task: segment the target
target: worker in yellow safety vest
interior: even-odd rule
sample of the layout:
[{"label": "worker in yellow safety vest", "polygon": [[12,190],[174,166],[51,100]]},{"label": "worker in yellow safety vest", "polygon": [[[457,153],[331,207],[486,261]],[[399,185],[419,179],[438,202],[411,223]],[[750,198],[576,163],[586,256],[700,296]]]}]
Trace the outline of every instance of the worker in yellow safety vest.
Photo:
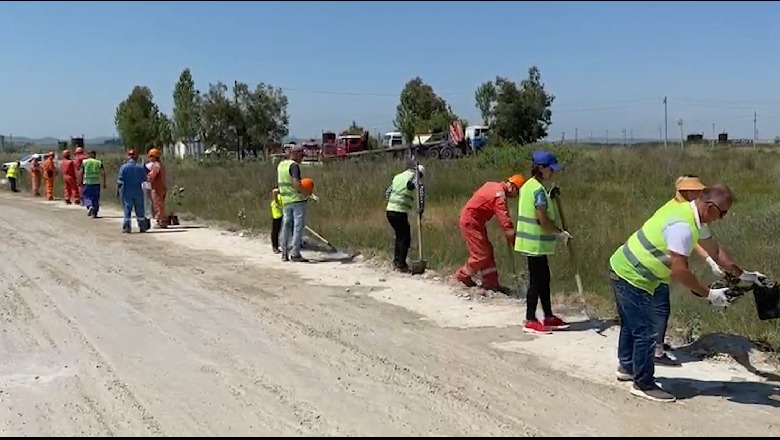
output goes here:
[{"label": "worker in yellow safety vest", "polygon": [[650,219],[613,253],[609,261],[610,269],[610,281],[616,300],[621,326],[618,347],[618,381],[633,381],[632,394],[659,402],[673,402],[676,398],[655,384],[655,372],[654,354],[656,342],[656,317],[653,297],[663,285],[674,279],[689,288],[693,294],[707,299],[715,306],[727,308],[733,299],[728,288],[710,288],[697,279],[688,266],[688,260],[697,242],[711,255],[716,255],[722,267],[742,280],[756,284],[763,284],[766,277],[761,273],[744,271],[728,258],[718,252],[718,247],[705,226],[725,217],[734,202],[731,189],[724,185],[714,185],[704,189],[696,200],[684,203],[671,203],[655,212]]},{"label": "worker in yellow safety vest", "polygon": [[282,252],[279,242],[283,219],[283,203],[281,198],[279,189],[275,186],[272,191],[272,196],[270,204],[270,208],[272,220],[272,228],[271,237],[273,252],[278,254]]},{"label": "worker in yellow safety vest", "polygon": [[301,255],[301,250],[307,210],[307,203],[311,194],[307,194],[301,183],[302,178],[300,164],[303,158],[303,146],[295,145],[290,149],[288,159],[280,162],[277,168],[277,182],[283,206],[283,217],[281,235],[282,261],[310,262]]},{"label": "worker in yellow safety vest", "polygon": [[9,165],[6,171],[6,178],[9,182],[10,186],[12,192],[19,192],[17,186],[17,182],[19,175],[20,165],[20,161],[15,161]]},{"label": "worker in yellow safety vest", "polygon": [[81,168],[78,173],[82,180],[81,184],[82,188],[84,205],[88,212],[88,216],[94,218],[98,218],[98,212],[100,207],[101,185],[102,189],[106,189],[106,173],[102,162],[96,159],[96,151],[90,150],[87,159],[82,160],[81,164]]},{"label": "worker in yellow safety vest", "polygon": [[[553,255],[556,249],[556,242],[560,240],[565,241],[571,238],[571,234],[558,226],[558,213],[550,193],[544,184],[548,185],[554,173],[562,169],[555,156],[546,150],[533,152],[531,176],[519,190],[518,214],[514,250],[527,257],[529,276],[529,285],[527,294],[526,319],[523,330],[528,333],[541,334],[549,334],[554,330],[566,330],[570,325],[553,314],[551,302],[551,276],[549,267],[548,256]],[[536,313],[538,302],[541,302],[545,318],[541,323],[537,318]]]}]

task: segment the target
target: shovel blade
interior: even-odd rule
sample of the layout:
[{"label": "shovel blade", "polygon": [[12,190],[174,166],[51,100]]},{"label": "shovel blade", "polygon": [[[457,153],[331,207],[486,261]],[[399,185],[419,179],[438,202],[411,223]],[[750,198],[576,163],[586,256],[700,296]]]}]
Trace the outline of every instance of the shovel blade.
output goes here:
[{"label": "shovel blade", "polygon": [[418,260],[416,261],[411,261],[411,263],[409,267],[410,269],[411,274],[416,275],[418,275],[424,273],[427,269],[427,264],[428,264],[427,260]]}]

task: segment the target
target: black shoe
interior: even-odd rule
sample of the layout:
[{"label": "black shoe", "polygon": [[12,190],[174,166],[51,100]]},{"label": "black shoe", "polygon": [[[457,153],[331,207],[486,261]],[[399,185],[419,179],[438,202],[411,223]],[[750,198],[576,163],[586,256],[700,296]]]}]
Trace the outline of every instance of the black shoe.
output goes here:
[{"label": "black shoe", "polygon": [[311,261],[299,255],[298,256],[294,256],[290,257],[290,260],[294,262],[307,263],[308,263]]},{"label": "black shoe", "polygon": [[281,259],[283,262],[287,262],[291,260],[290,259],[289,256],[287,252],[283,251],[282,254]]},{"label": "black shoe", "polygon": [[122,232],[127,234],[131,233],[131,229],[129,228],[123,228]]},{"label": "black shoe", "polygon": [[660,365],[670,367],[681,367],[682,363],[678,360],[669,357],[667,353],[662,354],[664,355],[658,356],[654,356],[654,361],[655,365]]},{"label": "black shoe", "polygon": [[397,272],[404,273],[410,273],[411,271],[409,267],[407,266],[396,266],[395,269]]}]

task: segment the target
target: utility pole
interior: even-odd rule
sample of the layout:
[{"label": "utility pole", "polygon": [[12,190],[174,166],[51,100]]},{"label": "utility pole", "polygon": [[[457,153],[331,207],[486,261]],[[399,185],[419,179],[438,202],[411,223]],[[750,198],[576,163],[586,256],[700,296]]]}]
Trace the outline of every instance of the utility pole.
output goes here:
[{"label": "utility pole", "polygon": [[680,128],[680,140],[681,150],[684,150],[684,137],[683,120],[679,118],[677,122]]},{"label": "utility pole", "polygon": [[607,128],[606,133],[606,143],[608,146],[609,142],[609,131]]},{"label": "utility pole", "polygon": [[623,145],[624,147],[627,146],[626,135],[627,131],[624,127],[624,129],[622,129],[623,139]]},{"label": "utility pole", "polygon": [[593,143],[593,131],[590,131],[589,142],[592,143]]},{"label": "utility pole", "polygon": [[665,96],[663,101],[664,105],[664,128],[665,132],[664,139],[664,148],[667,148],[668,138],[668,118],[667,97]]},{"label": "utility pole", "polygon": [[565,143],[565,132],[562,132],[562,135],[561,144]]},{"label": "utility pole", "polygon": [[753,123],[754,127],[753,142],[753,146],[755,149],[757,142],[757,114],[755,110],[754,112],[754,116]]},{"label": "utility pole", "polygon": [[713,121],[712,126],[712,143],[711,147],[714,148],[716,141],[715,123]]},{"label": "utility pole", "polygon": [[630,131],[630,144],[632,147],[634,143],[633,130],[632,128]]},{"label": "utility pole", "polygon": [[578,142],[578,128],[575,128],[575,133],[574,144],[576,145]]}]

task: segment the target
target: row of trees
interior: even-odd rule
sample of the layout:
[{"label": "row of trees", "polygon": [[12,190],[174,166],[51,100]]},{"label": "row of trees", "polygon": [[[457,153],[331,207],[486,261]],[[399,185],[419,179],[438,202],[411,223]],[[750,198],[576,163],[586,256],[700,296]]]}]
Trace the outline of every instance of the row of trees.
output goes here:
[{"label": "row of trees", "polygon": [[[145,151],[154,146],[166,145],[178,140],[186,141],[201,140],[209,147],[235,148],[257,152],[270,142],[280,142],[289,132],[288,99],[280,88],[261,83],[253,88],[241,82],[235,82],[231,91],[223,82],[210,83],[206,95],[196,89],[190,69],[186,68],[182,72],[173,92],[174,107],[171,117],[162,112],[156,104],[151,90],[145,86],[136,86],[125,100],[117,106],[115,118],[116,128],[124,144]],[[555,97],[546,91],[538,67],[532,66],[528,72],[528,77],[517,84],[504,76],[484,83],[475,91],[475,100],[484,124],[491,126],[491,135],[503,140],[529,144],[545,137],[551,122],[551,106]],[[403,135],[407,142],[411,142],[416,133],[433,132],[446,132],[453,121],[460,120],[464,127],[469,123],[456,115],[448,103],[420,78],[416,77],[408,82],[401,92],[394,125]],[[343,133],[362,134],[363,128],[354,122]]]},{"label": "row of trees", "polygon": [[196,89],[191,72],[187,67],[181,74],[173,92],[174,104],[172,118],[163,113],[155,103],[151,90],[145,86],[136,86],[125,100],[118,105],[115,116],[116,128],[125,145],[145,151],[154,146],[166,145],[178,140],[186,141],[201,140],[207,145],[225,148],[238,145],[242,151],[247,150],[257,151],[270,142],[279,142],[289,131],[288,99],[281,89],[262,83],[252,88],[245,83],[235,82],[230,97],[228,86],[221,82],[210,83],[205,95]]},{"label": "row of trees", "polygon": [[[475,93],[476,106],[479,110],[484,124],[491,126],[491,135],[499,139],[521,143],[532,143],[547,136],[547,131],[551,123],[551,106],[555,97],[546,91],[538,67],[532,66],[528,72],[528,77],[517,84],[506,77],[498,77],[479,86]],[[444,99],[436,94],[431,86],[424,83],[421,78],[417,77],[407,82],[402,91],[394,122],[396,129],[402,133],[406,141],[410,142],[416,133],[447,131],[450,124],[458,119],[465,128],[468,122],[458,117]]]}]

